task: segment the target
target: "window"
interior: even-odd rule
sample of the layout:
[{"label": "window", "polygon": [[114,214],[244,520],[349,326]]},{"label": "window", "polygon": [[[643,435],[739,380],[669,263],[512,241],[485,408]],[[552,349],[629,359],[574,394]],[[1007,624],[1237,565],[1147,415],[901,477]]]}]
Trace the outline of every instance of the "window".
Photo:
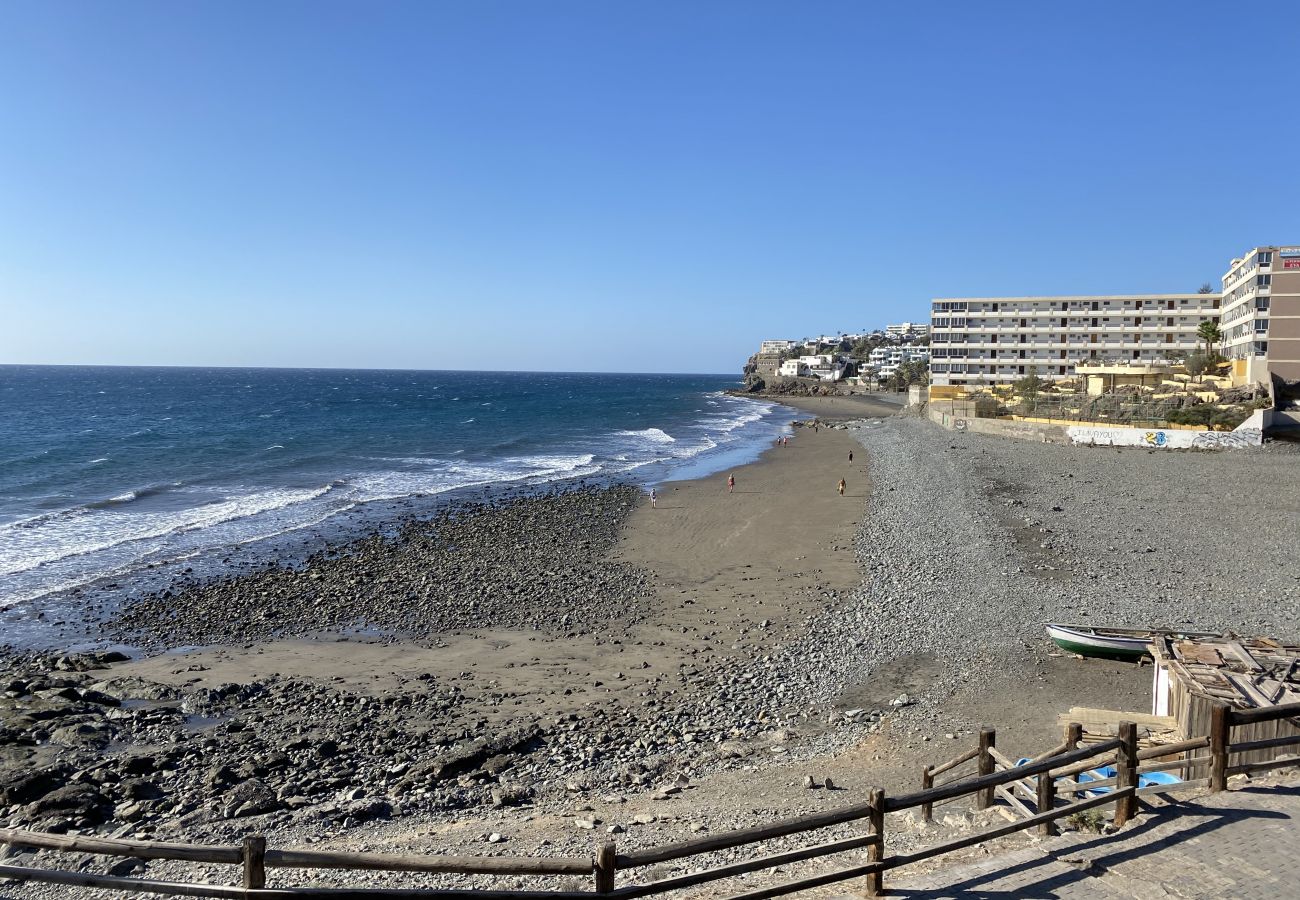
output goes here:
[{"label": "window", "polygon": [[989,304],[989,309],[994,312],[998,311],[999,306],[1000,305],[996,302]]},{"label": "window", "polygon": [[1268,331],[1269,323],[1269,319],[1260,319],[1254,321],[1254,330],[1256,334],[1266,334]]},{"label": "window", "polygon": [[1261,274],[1256,277],[1256,286],[1263,287],[1271,285],[1271,274]]},{"label": "window", "polygon": [[1096,316],[1091,319],[1091,327],[1095,328],[1098,327],[1099,320]]},{"label": "window", "polygon": [[945,373],[949,371],[949,365],[946,363],[933,363],[931,366],[931,371],[935,373]]},{"label": "window", "polygon": [[1091,311],[1098,311],[1099,307],[1099,301],[1091,301]]},{"label": "window", "polygon": [[1175,308],[1175,300],[1167,300],[1167,309],[1172,310]]},{"label": "window", "polygon": [[1140,351],[1138,350],[1133,350],[1132,353],[1132,358],[1137,360],[1140,356]]},{"label": "window", "polygon": [[1022,345],[1027,342],[1027,335],[1021,334],[1019,337],[1019,341]]},{"label": "window", "polygon": [[1167,317],[1166,322],[1167,320],[1167,326],[1173,327],[1174,323],[1174,318],[1172,317]]},{"label": "window", "polygon": [[934,328],[948,328],[950,320],[947,318],[935,318],[931,321]]},{"label": "window", "polygon": [[1258,255],[1260,267],[1267,267],[1271,266],[1272,256],[1272,251],[1261,251]]},{"label": "window", "polygon": [[1174,340],[1174,336],[1171,334],[1167,334],[1165,337],[1165,344],[1171,344]]},{"label": "window", "polygon": [[1061,316],[1060,321],[1060,327],[1064,328],[1067,327],[1067,318]]},{"label": "window", "polygon": [[1258,311],[1265,311],[1269,310],[1270,298],[1266,297],[1257,297],[1255,300],[1255,309]]}]

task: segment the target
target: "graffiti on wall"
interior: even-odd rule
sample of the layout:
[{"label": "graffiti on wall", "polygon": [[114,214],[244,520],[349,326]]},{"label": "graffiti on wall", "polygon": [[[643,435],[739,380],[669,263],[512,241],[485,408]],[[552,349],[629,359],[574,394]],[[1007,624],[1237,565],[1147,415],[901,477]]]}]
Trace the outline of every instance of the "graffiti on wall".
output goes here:
[{"label": "graffiti on wall", "polygon": [[1198,449],[1242,449],[1262,445],[1263,432],[1259,429],[1239,429],[1229,432],[1212,432],[1196,433],[1191,447]]},{"label": "graffiti on wall", "polygon": [[1142,447],[1152,449],[1240,449],[1262,444],[1262,431],[1258,429],[1243,429],[1229,432],[1146,429],[1117,427],[1069,426],[1066,431],[1072,444],[1080,445],[1121,446]]}]

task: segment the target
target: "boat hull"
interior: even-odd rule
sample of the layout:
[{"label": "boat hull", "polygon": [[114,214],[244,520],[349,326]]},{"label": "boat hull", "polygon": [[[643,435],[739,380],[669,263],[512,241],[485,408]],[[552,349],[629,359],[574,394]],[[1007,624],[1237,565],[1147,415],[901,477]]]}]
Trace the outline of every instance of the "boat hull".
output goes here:
[{"label": "boat hull", "polygon": [[1050,638],[1058,646],[1067,651],[1088,657],[1114,659],[1125,661],[1135,661],[1149,656],[1148,645],[1150,637],[1124,637],[1099,635],[1059,626],[1048,625],[1047,630]]}]

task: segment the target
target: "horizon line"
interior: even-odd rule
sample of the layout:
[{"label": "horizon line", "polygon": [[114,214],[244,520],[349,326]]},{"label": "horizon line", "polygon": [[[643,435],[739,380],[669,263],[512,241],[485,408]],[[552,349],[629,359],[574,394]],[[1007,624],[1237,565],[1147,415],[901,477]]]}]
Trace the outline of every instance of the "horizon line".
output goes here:
[{"label": "horizon line", "polygon": [[743,381],[743,373],[689,372],[649,372],[586,370],[522,370],[500,369],[427,369],[403,367],[308,366],[272,365],[198,365],[99,363],[36,363],[8,362],[0,364],[0,369],[25,367],[34,368],[110,368],[133,369],[195,369],[301,371],[402,372],[414,372],[429,373],[438,372],[494,374],[583,375],[653,375],[724,377],[734,377]]}]

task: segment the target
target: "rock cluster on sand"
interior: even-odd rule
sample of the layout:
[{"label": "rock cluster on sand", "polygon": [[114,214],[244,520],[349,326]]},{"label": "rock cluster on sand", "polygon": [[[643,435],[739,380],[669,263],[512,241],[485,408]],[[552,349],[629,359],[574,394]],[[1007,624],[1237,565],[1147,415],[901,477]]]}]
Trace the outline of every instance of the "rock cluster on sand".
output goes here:
[{"label": "rock cluster on sand", "polygon": [[506,503],[455,507],[428,521],[409,522],[394,539],[378,535],[312,556],[301,569],[274,569],[178,587],[128,605],[110,626],[124,642],[152,647],[229,643],[355,629],[401,632],[405,638],[426,639],[459,629],[491,626],[586,634],[610,621],[632,622],[642,614],[653,592],[649,572],[604,558],[638,499],[637,488],[627,486],[604,489],[585,489],[517,499]]}]

